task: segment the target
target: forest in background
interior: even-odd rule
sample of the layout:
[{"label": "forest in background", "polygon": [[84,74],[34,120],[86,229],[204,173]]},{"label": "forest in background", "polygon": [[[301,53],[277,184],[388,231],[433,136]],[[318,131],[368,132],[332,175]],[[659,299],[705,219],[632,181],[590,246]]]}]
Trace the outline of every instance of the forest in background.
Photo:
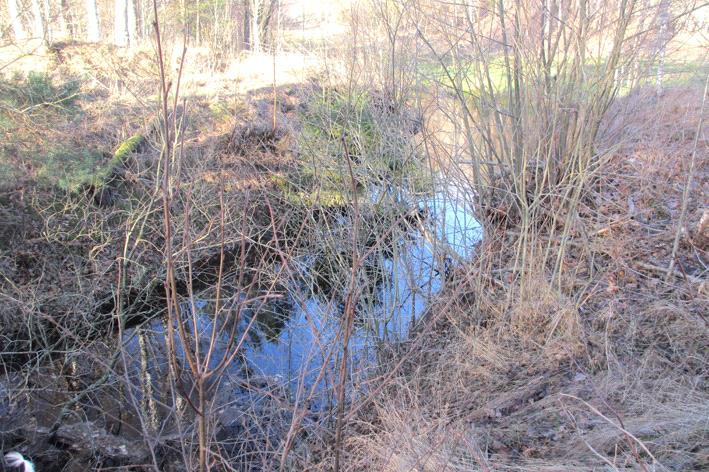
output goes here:
[{"label": "forest in background", "polygon": [[[48,44],[60,41],[108,42],[123,47],[134,47],[152,39],[154,14],[152,2],[145,0],[56,0],[6,0],[5,27],[10,29],[14,40],[20,42],[29,39],[40,39]],[[280,27],[281,13],[285,10],[289,12],[284,21],[304,27],[306,19],[311,22],[314,15],[321,16],[331,8],[312,7],[305,2],[283,2],[278,0],[202,1],[185,1],[158,3],[168,28],[181,32],[188,41],[198,47],[206,46],[226,54],[233,54],[242,50],[260,52],[271,38],[270,30],[276,22]]]},{"label": "forest in background", "polygon": [[706,110],[709,7],[693,0],[455,1],[380,0],[322,2],[283,0],[0,0],[0,453],[19,452],[41,471],[128,470],[344,470],[431,471],[702,470],[709,466],[707,366],[707,257],[709,222]]}]

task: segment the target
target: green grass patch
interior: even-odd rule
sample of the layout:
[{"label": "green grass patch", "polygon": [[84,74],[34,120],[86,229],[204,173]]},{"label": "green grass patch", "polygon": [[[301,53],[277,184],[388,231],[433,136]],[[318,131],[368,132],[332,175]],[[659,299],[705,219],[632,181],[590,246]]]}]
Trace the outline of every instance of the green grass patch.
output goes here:
[{"label": "green grass patch", "polygon": [[[309,108],[301,114],[302,129],[300,133],[298,146],[300,151],[297,167],[285,176],[274,177],[274,184],[282,190],[288,201],[307,205],[340,206],[353,202],[353,193],[364,196],[372,194],[374,190],[389,186],[422,188],[431,179],[424,179],[426,167],[422,158],[416,154],[411,132],[407,127],[407,110],[393,110],[392,104],[365,91],[360,90],[347,94],[334,90],[325,90],[309,101]],[[368,198],[361,198],[360,203],[369,202]]]},{"label": "green grass patch", "polygon": [[450,60],[444,61],[434,61],[424,62],[419,65],[419,72],[423,77],[423,82],[427,85],[435,83],[441,84],[452,89],[460,87],[462,92],[467,95],[479,95],[483,89],[489,94],[491,86],[493,93],[503,92],[507,90],[507,70],[503,57],[499,56],[482,61],[471,61],[454,63]]},{"label": "green grass patch", "polygon": [[[453,90],[457,88],[467,97],[494,94],[501,100],[505,99],[504,93],[508,90],[508,71],[503,56],[497,56],[483,61],[471,61],[460,63],[454,63],[450,60],[438,61],[425,61],[420,64],[418,71],[427,85],[437,83]],[[709,69],[705,63],[671,60],[667,60],[663,67],[663,87],[668,88],[702,83]],[[642,61],[629,65],[624,73],[627,77],[635,76],[635,80],[620,80],[618,94],[624,96],[637,86],[656,86],[658,66],[657,61]],[[584,83],[580,85],[579,91],[584,94],[597,84],[595,78],[600,76],[606,66],[607,57],[587,57],[583,69]],[[538,62],[522,66],[523,84],[543,80],[543,72],[537,69]],[[549,72],[553,80],[570,80],[565,76],[566,70],[560,70],[560,64],[552,62]],[[511,69],[514,57],[509,57]],[[509,74],[514,73],[510,69]]]},{"label": "green grass patch", "polygon": [[38,181],[41,185],[49,187],[57,187],[69,193],[75,193],[89,187],[100,188],[111,179],[116,169],[132,153],[137,150],[144,138],[136,134],[120,144],[114,153],[112,158],[107,160],[101,152],[89,149],[72,149],[62,148],[52,151],[43,158],[36,162],[37,174]]},{"label": "green grass patch", "polygon": [[109,175],[112,169],[111,162],[107,163],[101,154],[93,150],[83,149],[78,150],[70,149],[59,149],[52,151],[37,163],[37,180],[41,185],[49,187],[58,187],[70,193],[74,193],[89,185],[100,186]]},{"label": "green grass patch", "polygon": [[64,112],[70,112],[74,110],[77,101],[80,97],[81,81],[73,80],[55,84],[49,74],[38,72],[29,72],[26,76],[16,75],[9,80],[0,80],[0,109],[10,109],[16,112],[29,113],[34,113],[51,109]]},{"label": "green grass patch", "polygon": [[[0,149],[0,186],[11,186],[18,180],[35,174],[39,183],[47,182],[60,183],[71,187],[71,179],[59,175],[70,173],[75,166],[67,164],[66,152],[55,151],[46,155],[44,149],[57,145],[36,135],[44,129],[51,129],[58,123],[66,123],[78,109],[78,102],[80,98],[80,81],[73,80],[56,83],[48,73],[30,72],[26,75],[17,74],[9,78],[0,78],[0,140],[3,145]],[[87,154],[79,153],[77,158],[84,164],[93,158]],[[26,174],[21,163],[28,164],[32,171]],[[82,163],[79,168],[86,166]]]}]

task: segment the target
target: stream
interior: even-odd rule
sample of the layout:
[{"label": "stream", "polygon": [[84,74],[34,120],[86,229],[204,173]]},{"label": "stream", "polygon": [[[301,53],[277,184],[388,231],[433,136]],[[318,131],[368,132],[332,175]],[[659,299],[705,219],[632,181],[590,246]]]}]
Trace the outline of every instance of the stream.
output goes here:
[{"label": "stream", "polygon": [[[308,407],[314,411],[331,409],[334,404],[333,385],[337,378],[341,341],[342,303],[296,287],[284,298],[262,304],[254,321],[255,310],[244,309],[236,327],[215,326],[206,301],[196,300],[193,306],[183,303],[182,310],[188,320],[196,319],[201,353],[209,348],[212,332],[216,327],[215,349],[209,367],[215,368],[226,353],[234,350],[234,342],[244,338],[239,354],[218,377],[216,392],[223,406],[245,399],[253,400],[255,384],[257,395],[277,391],[291,403],[309,396]],[[430,301],[444,286],[446,274],[453,266],[471,258],[482,235],[481,226],[463,202],[467,201],[453,188],[417,202],[418,210],[427,215],[422,226],[394,242],[392,251],[386,256],[378,255],[379,278],[373,293],[363,298],[358,305],[356,321],[350,340],[350,380],[355,386],[360,385],[376,370],[382,346],[393,346],[406,340],[411,329],[423,315]],[[164,320],[154,319],[149,324],[129,330],[125,335],[128,369],[138,390],[135,394],[147,411],[156,409],[153,399],[166,391],[167,354],[165,350],[166,326]],[[307,273],[313,262],[305,258],[294,263]],[[187,364],[184,353],[176,341],[177,355],[183,365]],[[154,427],[158,427],[157,413],[153,411]],[[192,321],[186,321],[185,328],[193,330]],[[435,254],[448,254],[445,258]]]}]

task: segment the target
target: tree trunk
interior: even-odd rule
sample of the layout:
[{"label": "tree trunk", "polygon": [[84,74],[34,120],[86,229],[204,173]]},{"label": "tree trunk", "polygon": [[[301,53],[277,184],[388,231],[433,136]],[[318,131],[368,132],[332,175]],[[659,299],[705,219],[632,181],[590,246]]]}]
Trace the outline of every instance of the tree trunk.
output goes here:
[{"label": "tree trunk", "polygon": [[54,29],[52,26],[53,25],[52,10],[50,4],[50,0],[43,0],[44,24],[46,39],[48,43],[53,41]]},{"label": "tree trunk", "polygon": [[44,22],[40,5],[39,0],[31,0],[31,7],[33,22],[32,21],[33,37],[40,39],[44,39],[45,34],[44,27]]},{"label": "tree trunk", "polygon": [[127,0],[115,0],[114,21],[114,44],[118,46],[126,46],[129,40],[128,35],[128,20],[127,22],[128,14],[128,4]]},{"label": "tree trunk", "polygon": [[251,26],[250,27],[250,47],[251,51],[256,52],[261,52],[261,37],[259,25],[259,14],[260,0],[253,0],[252,3]]},{"label": "tree trunk", "polygon": [[201,13],[198,9],[196,16],[196,45],[201,48]]},{"label": "tree trunk", "polygon": [[135,7],[137,23],[136,27],[138,32],[137,37],[144,38],[148,38],[151,34],[151,22],[149,18],[150,15],[149,10],[149,5],[145,0],[141,1],[137,0],[135,2]]},{"label": "tree trunk", "polygon": [[260,40],[260,44],[263,44],[267,37],[271,23],[271,20],[278,0],[259,0],[258,23]]},{"label": "tree trunk", "polygon": [[268,30],[273,12],[278,0],[244,0],[244,38],[247,48],[254,52],[260,52],[263,46],[263,42],[267,35]]},{"label": "tree trunk", "polygon": [[667,43],[669,40],[669,24],[670,18],[668,4],[667,0],[662,0],[659,5],[658,20],[657,49],[658,63],[656,77],[656,92],[657,96],[662,95],[663,89],[663,84],[665,68],[665,60]]},{"label": "tree trunk", "polygon": [[250,49],[250,39],[251,35],[250,32],[251,18],[250,20],[251,14],[249,6],[249,0],[245,0],[243,6],[244,10],[243,33],[243,49]]},{"label": "tree trunk", "polygon": [[136,0],[127,0],[127,28],[129,45],[134,46],[138,41],[137,17],[136,16]]},{"label": "tree trunk", "polygon": [[60,0],[57,11],[56,16],[58,24],[57,33],[58,37],[64,39],[70,37],[69,30],[65,13],[66,9],[67,9],[66,0]]},{"label": "tree trunk", "polygon": [[23,41],[27,39],[27,35],[24,28],[21,17],[19,13],[18,6],[15,0],[7,0],[8,12],[9,18],[11,22],[16,42],[17,41]]},{"label": "tree trunk", "polygon": [[97,5],[96,0],[86,0],[87,20],[87,40],[90,42],[96,42],[100,41],[100,36],[99,21]]}]

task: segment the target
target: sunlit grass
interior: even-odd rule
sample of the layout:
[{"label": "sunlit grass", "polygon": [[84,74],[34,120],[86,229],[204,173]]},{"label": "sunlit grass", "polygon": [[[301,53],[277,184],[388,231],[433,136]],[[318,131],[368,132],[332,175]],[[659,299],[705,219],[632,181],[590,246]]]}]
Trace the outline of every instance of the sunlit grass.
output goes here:
[{"label": "sunlit grass", "polygon": [[[463,64],[450,62],[446,65],[440,62],[426,61],[419,64],[418,72],[423,78],[424,85],[429,86],[436,84],[452,92],[457,91],[468,97],[478,97],[482,94],[505,94],[509,86],[507,66],[502,55],[483,60],[470,61]],[[709,65],[696,59],[685,61],[677,57],[670,57],[663,66],[662,79],[663,88],[697,85],[701,85],[709,70]],[[621,69],[622,74],[617,81],[617,96],[625,96],[635,88],[646,86],[656,87],[659,67],[657,60],[648,60],[630,64]],[[576,86],[580,85],[588,89],[594,86],[594,77],[599,76],[606,66],[606,57],[588,57],[583,68],[583,82],[579,83],[578,78],[573,79]],[[520,71],[524,82],[532,82],[544,80],[544,71],[538,70],[538,63],[524,64]],[[549,65],[549,74],[553,81],[563,79],[565,70],[557,61]],[[510,57],[510,69],[512,69],[514,60]]]}]

